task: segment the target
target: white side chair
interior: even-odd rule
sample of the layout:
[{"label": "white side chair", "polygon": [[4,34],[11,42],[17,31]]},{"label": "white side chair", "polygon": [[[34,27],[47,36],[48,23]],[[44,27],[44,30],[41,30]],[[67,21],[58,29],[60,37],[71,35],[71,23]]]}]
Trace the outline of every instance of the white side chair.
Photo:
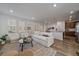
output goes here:
[{"label": "white side chair", "polygon": [[21,39],[19,39],[20,47],[21,47],[21,51],[23,51],[23,45],[24,47],[23,43],[24,45],[24,41],[21,37]]}]

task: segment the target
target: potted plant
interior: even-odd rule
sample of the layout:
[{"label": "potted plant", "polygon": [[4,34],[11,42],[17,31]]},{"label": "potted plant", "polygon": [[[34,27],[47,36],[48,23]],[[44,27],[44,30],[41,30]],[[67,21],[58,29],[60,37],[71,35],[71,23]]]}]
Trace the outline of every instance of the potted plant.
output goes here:
[{"label": "potted plant", "polygon": [[0,37],[0,43],[1,45],[2,40]]},{"label": "potted plant", "polygon": [[0,38],[0,44],[2,44],[2,45],[6,43],[6,37],[9,35],[6,34],[4,35]]}]

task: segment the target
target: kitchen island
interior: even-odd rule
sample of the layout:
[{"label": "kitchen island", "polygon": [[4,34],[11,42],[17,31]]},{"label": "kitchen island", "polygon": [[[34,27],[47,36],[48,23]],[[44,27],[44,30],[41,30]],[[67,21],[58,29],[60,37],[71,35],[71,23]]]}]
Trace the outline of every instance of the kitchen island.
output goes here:
[{"label": "kitchen island", "polygon": [[54,38],[54,39],[63,40],[63,35],[64,37],[63,32],[59,31],[53,31],[52,34]]}]

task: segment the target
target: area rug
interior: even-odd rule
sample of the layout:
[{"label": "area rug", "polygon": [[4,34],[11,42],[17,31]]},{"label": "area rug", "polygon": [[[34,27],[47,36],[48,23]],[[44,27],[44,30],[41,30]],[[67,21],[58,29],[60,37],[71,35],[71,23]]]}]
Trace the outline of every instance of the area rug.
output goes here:
[{"label": "area rug", "polygon": [[[24,47],[24,50],[26,50],[30,49],[33,53],[34,56],[55,56],[57,52],[57,51],[50,47],[46,47],[34,41],[33,42],[33,46],[32,48],[30,44],[26,44]],[[11,43],[5,44],[1,50],[4,54],[7,50],[8,52],[12,50],[17,50],[19,52],[20,51],[20,47],[18,42],[14,42],[16,43]]]}]

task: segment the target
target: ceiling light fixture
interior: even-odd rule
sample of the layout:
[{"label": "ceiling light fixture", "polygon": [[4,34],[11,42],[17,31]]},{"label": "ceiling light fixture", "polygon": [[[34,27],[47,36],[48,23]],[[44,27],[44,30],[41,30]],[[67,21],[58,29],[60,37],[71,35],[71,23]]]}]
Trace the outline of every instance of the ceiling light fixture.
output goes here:
[{"label": "ceiling light fixture", "polygon": [[10,13],[13,13],[15,11],[11,10],[10,9]]},{"label": "ceiling light fixture", "polygon": [[33,16],[32,19],[35,19]]},{"label": "ceiling light fixture", "polygon": [[53,7],[56,7],[58,5],[54,4],[53,3]]},{"label": "ceiling light fixture", "polygon": [[73,14],[74,12],[75,11],[70,11],[70,14]]}]

